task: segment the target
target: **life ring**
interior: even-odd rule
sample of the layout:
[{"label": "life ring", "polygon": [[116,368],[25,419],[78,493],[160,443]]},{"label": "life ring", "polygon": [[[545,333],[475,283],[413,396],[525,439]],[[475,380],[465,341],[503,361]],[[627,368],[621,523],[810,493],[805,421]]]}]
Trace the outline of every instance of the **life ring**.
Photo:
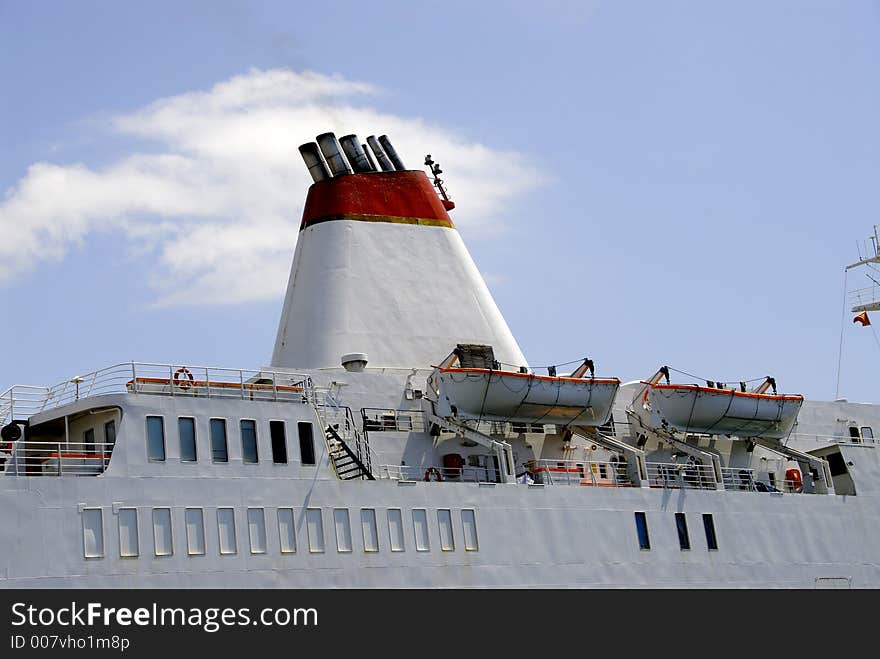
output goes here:
[{"label": "life ring", "polygon": [[435,481],[439,482],[443,480],[441,472],[435,467],[429,467],[425,472],[424,477],[425,482]]},{"label": "life ring", "polygon": [[192,387],[194,382],[194,378],[190,370],[185,367],[180,367],[174,372],[173,381],[174,385],[182,389],[188,389]]}]

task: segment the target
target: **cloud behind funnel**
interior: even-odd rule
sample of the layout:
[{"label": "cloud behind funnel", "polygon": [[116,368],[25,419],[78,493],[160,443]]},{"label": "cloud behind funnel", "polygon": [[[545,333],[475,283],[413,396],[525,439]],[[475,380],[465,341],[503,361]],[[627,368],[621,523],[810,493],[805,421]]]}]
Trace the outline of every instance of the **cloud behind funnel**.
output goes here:
[{"label": "cloud behind funnel", "polygon": [[415,117],[404,117],[367,107],[365,102],[380,92],[374,85],[337,76],[281,70],[253,70],[215,85],[210,89],[160,99],[138,110],[111,117],[111,136],[95,135],[95,139],[125,139],[125,154],[106,165],[33,163],[0,203],[0,286],[18,281],[43,263],[61,261],[71,248],[87,249],[90,236],[106,232],[122,239],[134,259],[149,259],[154,304],[161,306],[221,305],[278,298],[283,295],[306,191],[312,181],[297,152],[299,145],[326,131],[367,135],[377,131],[390,135],[402,157],[419,161],[425,152],[440,154],[458,207],[454,218],[458,226],[499,228],[502,212],[519,196],[543,182],[540,173],[520,153],[496,150]]}]

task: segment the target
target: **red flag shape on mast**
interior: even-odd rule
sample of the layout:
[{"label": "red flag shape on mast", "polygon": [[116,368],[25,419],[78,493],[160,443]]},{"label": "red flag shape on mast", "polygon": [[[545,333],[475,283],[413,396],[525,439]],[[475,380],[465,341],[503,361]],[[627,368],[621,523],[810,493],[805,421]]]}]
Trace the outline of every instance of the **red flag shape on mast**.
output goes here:
[{"label": "red flag shape on mast", "polygon": [[871,324],[871,323],[868,317],[867,311],[863,311],[863,312],[854,317],[853,322],[854,323],[858,322],[862,324],[862,326],[866,326]]}]

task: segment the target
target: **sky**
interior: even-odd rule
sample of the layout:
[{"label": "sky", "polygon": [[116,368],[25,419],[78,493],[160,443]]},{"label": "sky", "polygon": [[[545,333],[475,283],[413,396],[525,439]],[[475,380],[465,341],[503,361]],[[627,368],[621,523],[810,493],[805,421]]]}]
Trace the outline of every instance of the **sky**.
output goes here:
[{"label": "sky", "polygon": [[718,2],[651,1],[439,2],[65,2],[0,0],[0,391],[13,383],[49,384],[129,360],[252,368],[269,363],[309,176],[295,148],[323,131],[388,134],[410,168],[432,153],[458,206],[452,216],[528,360],[537,366],[593,357],[599,375],[643,379],[665,364],[706,379],[734,382],[773,374],[783,392],[879,403],[880,313],[871,327],[853,325],[843,290],[871,285],[863,271],[843,272],[880,220],[880,1],[793,0]]}]

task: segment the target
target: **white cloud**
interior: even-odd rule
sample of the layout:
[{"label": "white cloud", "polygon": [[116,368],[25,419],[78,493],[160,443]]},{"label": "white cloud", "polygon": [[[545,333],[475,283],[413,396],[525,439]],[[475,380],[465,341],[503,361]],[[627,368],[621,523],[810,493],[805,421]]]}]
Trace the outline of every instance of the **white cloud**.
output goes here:
[{"label": "white cloud", "polygon": [[372,85],[335,76],[285,70],[251,71],[201,91],[161,99],[133,113],[112,117],[112,130],[131,141],[131,153],[100,169],[81,164],[59,165],[43,162],[33,164],[0,204],[0,285],[20,278],[44,260],[61,260],[72,246],[82,246],[94,232],[115,232],[124,238],[132,258],[151,258],[157,305],[223,304],[274,298],[283,293],[309,178],[296,147],[323,132],[390,135],[408,167],[418,168],[425,153],[433,153],[449,174],[448,182],[458,206],[453,219],[460,225],[491,230],[499,225],[501,212],[513,198],[542,181],[539,173],[516,152],[499,152],[419,119],[393,115],[365,107],[364,99],[379,92]]}]

